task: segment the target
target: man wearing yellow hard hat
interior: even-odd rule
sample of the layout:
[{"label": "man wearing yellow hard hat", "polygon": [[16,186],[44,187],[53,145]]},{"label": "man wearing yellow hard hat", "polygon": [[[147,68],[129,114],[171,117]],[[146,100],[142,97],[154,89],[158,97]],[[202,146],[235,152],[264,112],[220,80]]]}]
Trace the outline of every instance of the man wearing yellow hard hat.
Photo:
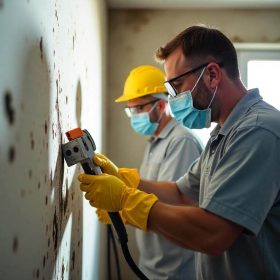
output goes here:
[{"label": "man wearing yellow hard hat", "polygon": [[[132,70],[129,74],[125,82],[123,95],[116,99],[116,102],[128,102],[125,111],[130,120],[130,123],[134,131],[142,135],[150,136],[145,150],[143,160],[139,172],[141,178],[146,179],[159,181],[172,181],[176,180],[182,176],[188,168],[191,163],[198,157],[202,151],[202,147],[199,141],[190,130],[183,127],[169,114],[166,89],[164,86],[164,74],[160,69],[150,65],[142,65]],[[192,251],[177,246],[157,234],[136,229],[136,239],[139,251],[139,266],[142,272],[150,279],[186,279],[186,274],[188,279],[194,279],[194,255]],[[109,160],[102,155],[98,155],[99,159],[103,160],[103,165],[108,165]],[[118,173],[122,180],[124,180],[124,173],[129,171],[120,169]],[[111,173],[111,170],[104,169],[104,173]],[[122,216],[125,221],[125,215]],[[100,220],[102,220],[99,213]]]}]

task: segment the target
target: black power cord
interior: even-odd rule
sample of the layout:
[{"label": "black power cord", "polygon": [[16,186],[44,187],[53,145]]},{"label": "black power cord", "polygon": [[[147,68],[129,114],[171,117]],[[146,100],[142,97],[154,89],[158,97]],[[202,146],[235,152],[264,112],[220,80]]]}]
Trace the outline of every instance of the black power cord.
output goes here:
[{"label": "black power cord", "polygon": [[134,262],[132,258],[127,245],[128,241],[126,229],[118,212],[108,212],[110,218],[118,237],[119,242],[120,242],[123,253],[124,256],[128,264],[132,270],[138,277],[139,279],[144,280],[149,280],[142,272],[137,266]]}]

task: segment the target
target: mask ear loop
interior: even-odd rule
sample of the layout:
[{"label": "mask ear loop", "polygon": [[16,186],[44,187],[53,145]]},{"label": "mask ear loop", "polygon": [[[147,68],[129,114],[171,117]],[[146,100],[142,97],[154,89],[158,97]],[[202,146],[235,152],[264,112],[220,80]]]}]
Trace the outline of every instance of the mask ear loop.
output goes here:
[{"label": "mask ear loop", "polygon": [[195,88],[200,80],[202,76],[203,75],[206,68],[206,66],[205,66],[202,71],[200,75],[199,76],[199,77],[196,82],[194,86],[193,87],[190,92],[192,93]]},{"label": "mask ear loop", "polygon": [[208,109],[209,109],[215,97],[217,90],[217,85],[216,87],[213,94],[212,98],[207,108]]}]

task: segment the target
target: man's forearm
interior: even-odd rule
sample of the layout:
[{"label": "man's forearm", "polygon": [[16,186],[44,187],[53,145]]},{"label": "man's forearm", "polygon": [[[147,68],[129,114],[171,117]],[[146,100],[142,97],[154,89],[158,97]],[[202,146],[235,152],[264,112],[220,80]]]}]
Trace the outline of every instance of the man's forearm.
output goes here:
[{"label": "man's forearm", "polygon": [[148,229],[163,236],[175,244],[190,249],[212,255],[218,255],[229,248],[242,231],[242,227],[222,218],[203,209],[198,207],[189,206],[173,206],[157,201],[151,209],[148,220]]},{"label": "man's forearm", "polygon": [[139,189],[147,193],[152,193],[156,195],[159,199],[159,200],[168,204],[179,205],[194,205],[195,203],[192,199],[182,194],[178,188],[175,182],[161,182],[146,180],[141,179],[139,185]]}]

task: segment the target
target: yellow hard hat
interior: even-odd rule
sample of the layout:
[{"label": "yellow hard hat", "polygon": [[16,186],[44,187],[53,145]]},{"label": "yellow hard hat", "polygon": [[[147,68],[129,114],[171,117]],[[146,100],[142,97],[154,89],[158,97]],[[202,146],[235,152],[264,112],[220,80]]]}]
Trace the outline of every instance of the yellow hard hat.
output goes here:
[{"label": "yellow hard hat", "polygon": [[133,69],[130,73],[128,77],[125,82],[123,95],[116,99],[115,102],[121,102],[149,95],[161,93],[166,93],[167,91],[164,85],[165,79],[164,73],[158,68],[150,65],[143,65]]}]

